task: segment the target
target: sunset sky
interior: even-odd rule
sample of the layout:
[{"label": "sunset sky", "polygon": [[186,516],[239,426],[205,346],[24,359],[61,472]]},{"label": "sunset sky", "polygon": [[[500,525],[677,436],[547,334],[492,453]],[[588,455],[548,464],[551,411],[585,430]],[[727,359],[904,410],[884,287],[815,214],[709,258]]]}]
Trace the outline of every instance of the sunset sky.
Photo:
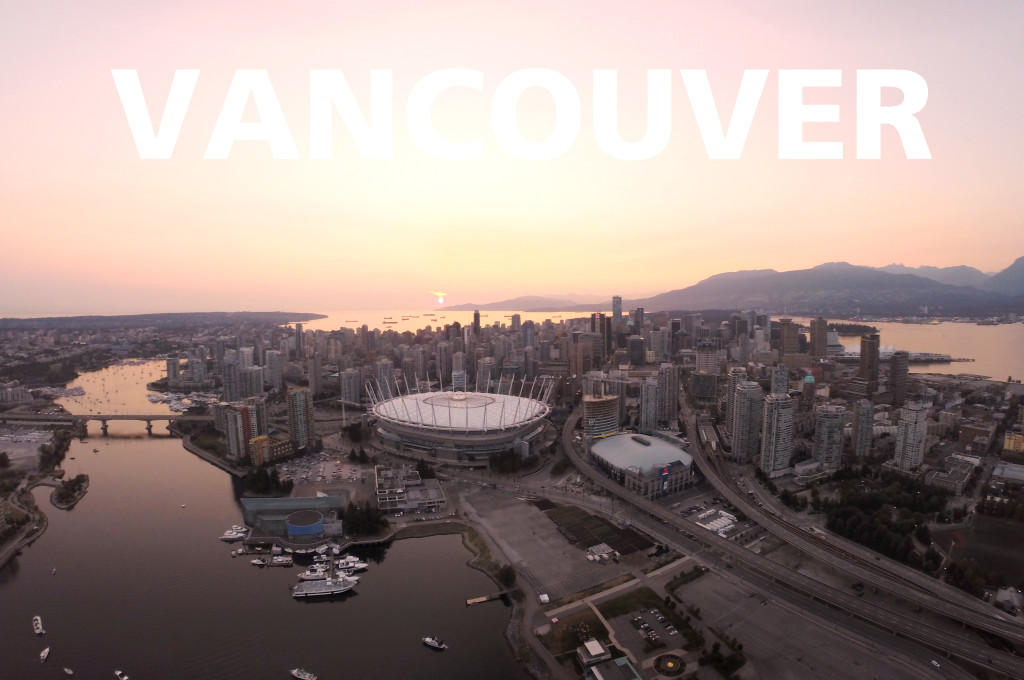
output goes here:
[{"label": "sunset sky", "polygon": [[[446,290],[449,304],[574,292],[631,297],[682,288],[718,272],[758,268],[799,269],[838,259],[865,265],[970,265],[985,271],[1000,271],[1024,253],[1020,181],[1024,174],[1024,136],[1019,128],[1024,96],[1024,4],[1016,2],[611,2],[607,0],[415,2],[59,2],[0,4],[0,316],[226,310],[303,310],[434,307],[429,290]],[[494,90],[507,75],[531,67],[564,73],[579,94],[583,119],[577,139],[565,154],[546,161],[514,158],[497,142],[491,121]],[[393,72],[393,158],[361,159],[338,114],[334,116],[334,159],[309,159],[310,74],[311,69],[342,69],[363,111],[369,113],[369,70]],[[882,131],[882,160],[856,159],[856,69],[907,69],[928,81],[928,102],[918,116],[933,159],[909,161],[894,130]],[[263,141],[237,141],[226,161],[202,158],[233,78],[237,69],[267,70],[300,159],[274,159]],[[593,141],[593,70],[618,69],[620,131],[627,141],[643,137],[647,119],[647,69],[672,69],[671,139],[659,156],[638,162],[610,158]],[[843,141],[844,160],[780,160],[778,150],[778,69],[842,69],[842,87],[807,90],[807,103],[840,105],[840,122],[806,124],[805,139]],[[771,69],[741,159],[709,160],[678,70],[706,68],[719,112],[728,123],[744,69]],[[176,68],[201,70],[171,160],[140,160],[110,70],[137,69],[154,125],[159,123]],[[483,92],[455,88],[440,95],[433,110],[434,128],[452,141],[483,140],[484,158],[456,162],[433,157],[414,144],[407,129],[406,101],[417,80],[446,67],[482,71]],[[541,142],[556,121],[550,95],[535,87],[521,98],[517,117],[524,137]],[[251,101],[244,121],[258,120]]]}]

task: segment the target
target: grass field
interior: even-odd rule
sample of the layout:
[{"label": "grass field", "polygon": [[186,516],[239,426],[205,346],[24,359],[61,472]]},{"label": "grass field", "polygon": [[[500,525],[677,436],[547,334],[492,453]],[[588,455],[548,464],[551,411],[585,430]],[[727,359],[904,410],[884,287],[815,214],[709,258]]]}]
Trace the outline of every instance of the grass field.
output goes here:
[{"label": "grass field", "polygon": [[619,528],[602,518],[593,516],[580,508],[565,506],[552,508],[546,512],[550,519],[565,530],[564,532],[577,539],[576,546],[584,550],[597,544],[604,543],[624,556],[649,549],[653,544],[649,539],[628,528]]},{"label": "grass field", "polygon": [[[956,548],[953,554],[955,558],[970,557],[983,567],[1002,574],[1009,585],[1016,586],[1024,581],[1024,554],[1019,550],[1006,549],[1010,546],[1018,546],[1024,543],[1024,522],[1009,519],[977,516],[970,530],[966,535],[966,547]],[[947,541],[938,538],[943,545],[948,545]]]}]

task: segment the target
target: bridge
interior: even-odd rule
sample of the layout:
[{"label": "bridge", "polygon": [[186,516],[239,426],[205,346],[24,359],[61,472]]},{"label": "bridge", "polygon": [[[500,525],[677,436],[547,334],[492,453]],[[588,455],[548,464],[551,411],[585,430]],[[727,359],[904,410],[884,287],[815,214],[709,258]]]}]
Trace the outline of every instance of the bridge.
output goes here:
[{"label": "bridge", "polygon": [[142,422],[146,423],[147,432],[151,434],[153,421],[169,421],[192,422],[213,422],[214,417],[210,415],[154,414],[67,414],[63,413],[49,414],[11,413],[0,413],[0,424],[17,423],[50,424],[74,424],[78,422],[91,420],[100,422],[103,435],[108,433],[108,421],[126,420]]}]

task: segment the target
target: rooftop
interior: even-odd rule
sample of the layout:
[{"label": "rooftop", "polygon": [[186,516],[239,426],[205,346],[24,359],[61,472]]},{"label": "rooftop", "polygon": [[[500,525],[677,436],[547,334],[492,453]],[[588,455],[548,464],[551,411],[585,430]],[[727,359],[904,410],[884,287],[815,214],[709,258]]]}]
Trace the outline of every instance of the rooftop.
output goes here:
[{"label": "rooftop", "polygon": [[692,457],[682,449],[659,438],[642,436],[646,443],[639,442],[630,434],[619,434],[593,442],[591,449],[594,454],[619,468],[636,467],[643,470],[664,466],[677,461],[687,465],[692,465]]}]

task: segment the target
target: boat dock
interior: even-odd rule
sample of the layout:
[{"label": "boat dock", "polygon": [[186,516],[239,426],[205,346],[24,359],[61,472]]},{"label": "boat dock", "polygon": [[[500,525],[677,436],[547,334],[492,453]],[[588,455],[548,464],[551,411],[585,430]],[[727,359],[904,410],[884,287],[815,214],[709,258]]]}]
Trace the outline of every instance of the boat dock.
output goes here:
[{"label": "boat dock", "polygon": [[508,590],[504,590],[493,594],[485,596],[467,599],[466,602],[466,606],[470,606],[487,602],[499,599],[505,600],[508,596]]}]

